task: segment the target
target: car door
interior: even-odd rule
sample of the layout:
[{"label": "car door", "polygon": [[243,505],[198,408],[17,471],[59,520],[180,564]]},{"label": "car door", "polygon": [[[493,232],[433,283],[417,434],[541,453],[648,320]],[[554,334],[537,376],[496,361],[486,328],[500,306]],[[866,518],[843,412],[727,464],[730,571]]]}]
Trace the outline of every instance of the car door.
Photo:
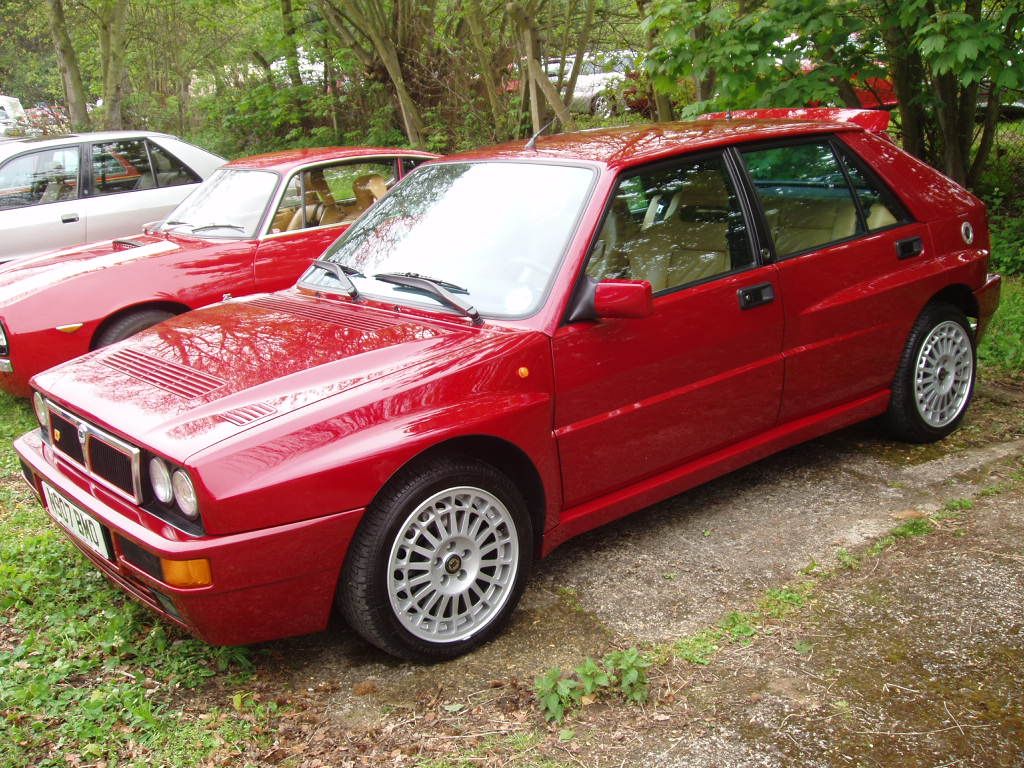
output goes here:
[{"label": "car door", "polygon": [[924,226],[913,221],[895,196],[840,142],[827,136],[745,148],[739,153],[768,224],[778,267],[780,290],[785,297],[786,327],[785,343],[786,381],[781,421],[790,421],[870,395],[889,386],[909,325],[907,309],[914,306],[913,283],[898,276],[901,271],[914,269],[913,259],[901,258],[900,246],[911,256],[923,251],[928,234]]},{"label": "car door", "polygon": [[188,186],[199,181],[198,175],[163,149],[141,137],[93,142],[88,145],[89,163],[88,199],[85,206],[87,236],[90,242],[140,233],[144,224],[164,218],[187,194]]},{"label": "car door", "polygon": [[554,335],[553,350],[556,388],[555,431],[562,465],[565,507],[570,507],[627,486],[769,429],[776,423],[781,398],[783,317],[775,266],[759,264],[747,213],[743,210],[731,166],[721,152],[664,163],[624,175],[617,184],[598,237],[592,245],[586,272],[589,279],[622,278],[648,280],[654,290],[653,313],[644,319],[613,319],[567,323]]},{"label": "car door", "polygon": [[0,261],[85,243],[86,230],[80,195],[80,148],[77,143],[24,152],[9,159],[0,166]]},{"label": "car door", "polygon": [[258,291],[276,290],[291,286],[314,259],[318,258],[354,221],[392,186],[398,177],[397,159],[392,157],[370,159],[362,158],[307,167],[294,172],[283,186],[279,201],[272,215],[264,225],[264,235],[257,249],[254,272]]}]

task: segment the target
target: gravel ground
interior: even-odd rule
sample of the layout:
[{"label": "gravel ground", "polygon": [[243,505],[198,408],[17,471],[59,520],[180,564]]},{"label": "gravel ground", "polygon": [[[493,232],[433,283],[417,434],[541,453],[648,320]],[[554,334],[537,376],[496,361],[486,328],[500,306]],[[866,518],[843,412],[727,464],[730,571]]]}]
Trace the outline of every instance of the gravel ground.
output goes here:
[{"label": "gravel ground", "polygon": [[[259,676],[262,688],[286,692],[294,707],[282,721],[279,743],[255,762],[295,765],[414,765],[434,755],[431,765],[742,766],[1024,765],[1024,396],[1016,391],[982,388],[965,428],[939,446],[893,446],[867,424],[800,446],[570,542],[541,563],[509,629],[496,641],[462,659],[430,667],[395,662],[355,639],[341,625],[322,635],[266,645]],[[730,611],[751,608],[766,589],[832,568],[836,575],[819,580],[811,605],[759,636],[751,646],[729,646],[705,668],[670,660],[652,670],[652,702],[646,707],[595,705],[569,719],[574,737],[564,744],[544,723],[529,694],[533,678],[553,666],[568,668],[612,648],[669,643],[718,621]],[[839,548],[861,551],[908,517],[936,515],[953,499],[974,499],[972,508],[940,522],[935,533],[904,541],[854,570],[836,568]]]}]

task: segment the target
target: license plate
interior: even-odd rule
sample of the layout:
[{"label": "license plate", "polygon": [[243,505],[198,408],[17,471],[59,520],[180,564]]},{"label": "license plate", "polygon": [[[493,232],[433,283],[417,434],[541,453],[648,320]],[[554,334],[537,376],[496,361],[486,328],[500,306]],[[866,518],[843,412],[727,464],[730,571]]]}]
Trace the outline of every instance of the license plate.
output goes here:
[{"label": "license plate", "polygon": [[106,559],[112,560],[113,556],[105,529],[100,523],[48,485],[43,483],[43,490],[49,511],[53,516],[75,539]]}]

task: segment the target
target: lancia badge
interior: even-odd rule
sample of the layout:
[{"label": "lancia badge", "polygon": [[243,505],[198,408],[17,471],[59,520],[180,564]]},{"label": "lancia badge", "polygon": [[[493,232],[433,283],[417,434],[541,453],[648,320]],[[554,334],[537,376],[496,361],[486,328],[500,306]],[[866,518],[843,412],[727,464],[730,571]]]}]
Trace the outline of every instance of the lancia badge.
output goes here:
[{"label": "lancia badge", "polygon": [[84,446],[85,443],[88,437],[89,431],[87,424],[80,424],[77,431],[77,435],[79,443]]}]

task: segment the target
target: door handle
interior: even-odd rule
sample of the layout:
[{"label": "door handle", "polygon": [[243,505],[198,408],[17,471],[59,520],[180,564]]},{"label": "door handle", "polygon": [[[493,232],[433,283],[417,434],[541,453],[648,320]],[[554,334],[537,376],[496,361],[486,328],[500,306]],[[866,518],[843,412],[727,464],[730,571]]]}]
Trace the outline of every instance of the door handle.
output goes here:
[{"label": "door handle", "polygon": [[772,302],[775,297],[774,289],[772,283],[764,283],[758,285],[742,288],[738,290],[739,305],[741,309],[748,309]]},{"label": "door handle", "polygon": [[60,218],[62,223],[75,223],[79,221],[79,215],[75,213],[69,214],[62,214]]},{"label": "door handle", "polygon": [[897,255],[900,260],[911,258],[921,254],[924,250],[922,237],[918,236],[906,239],[896,242],[896,247]]}]

